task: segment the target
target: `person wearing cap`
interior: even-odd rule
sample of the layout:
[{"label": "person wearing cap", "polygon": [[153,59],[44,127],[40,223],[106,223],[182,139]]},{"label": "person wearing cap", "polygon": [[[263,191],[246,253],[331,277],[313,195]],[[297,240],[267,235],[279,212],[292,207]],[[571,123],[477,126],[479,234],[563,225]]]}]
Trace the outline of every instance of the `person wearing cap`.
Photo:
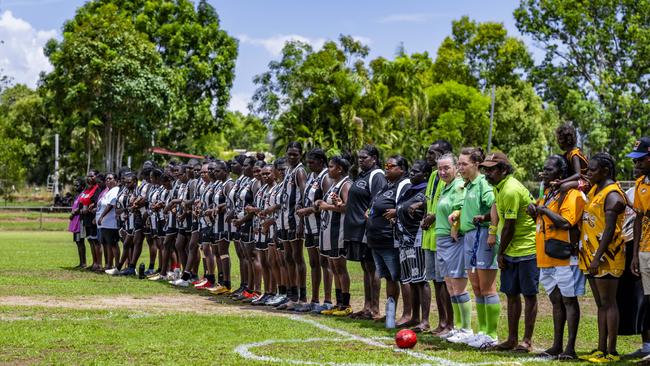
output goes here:
[{"label": "person wearing cap", "polygon": [[[533,201],[531,194],[519,181],[512,176],[513,170],[512,165],[505,154],[501,152],[495,152],[488,155],[480,165],[483,169],[487,180],[494,188],[495,202],[492,208],[491,223],[488,232],[488,245],[494,245],[499,237],[499,250],[497,256],[497,262],[501,271],[500,280],[501,284],[500,291],[506,294],[508,306],[508,337],[506,341],[495,346],[496,350],[513,350],[519,352],[530,352],[532,348],[532,336],[537,313],[537,297],[539,277],[539,272],[536,261],[535,223],[527,213],[527,208]],[[518,344],[518,327],[521,310],[521,294],[525,301],[524,318],[525,322],[524,335],[522,342]]]},{"label": "person wearing cap", "polygon": [[[633,159],[635,167],[642,175],[635,181],[633,207],[636,212],[637,212],[633,227],[634,256],[632,260],[632,272],[637,275],[641,276],[643,291],[646,297],[650,296],[650,137],[643,137],[635,143],[634,150],[626,156]],[[650,339],[647,339],[647,332],[643,332],[643,351],[650,362]]]}]

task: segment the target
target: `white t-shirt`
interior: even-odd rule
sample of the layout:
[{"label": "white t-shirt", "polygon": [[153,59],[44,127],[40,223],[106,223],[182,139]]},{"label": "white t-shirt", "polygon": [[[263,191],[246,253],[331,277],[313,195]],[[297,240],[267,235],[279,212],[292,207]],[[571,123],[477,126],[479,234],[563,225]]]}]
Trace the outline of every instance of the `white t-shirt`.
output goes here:
[{"label": "white t-shirt", "polygon": [[[98,228],[109,229],[117,229],[116,212],[115,208],[119,187],[116,186],[112,188],[102,196],[102,198],[98,201],[96,215],[95,219],[97,223]],[[108,205],[112,205],[113,207],[109,213],[103,218],[101,225],[99,225],[99,219],[104,211]]]}]

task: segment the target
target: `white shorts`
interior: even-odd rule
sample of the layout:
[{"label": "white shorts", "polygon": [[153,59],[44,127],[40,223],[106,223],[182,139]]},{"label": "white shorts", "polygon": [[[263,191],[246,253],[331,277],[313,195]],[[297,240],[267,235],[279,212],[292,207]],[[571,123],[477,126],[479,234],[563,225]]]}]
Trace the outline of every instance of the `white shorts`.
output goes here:
[{"label": "white shorts", "polygon": [[585,293],[585,277],[584,275],[577,265],[572,265],[568,266],[561,266],[546,268],[540,268],[540,282],[544,288],[547,294],[549,294],[557,287],[559,288],[560,292],[563,297],[572,297],[583,296]]},{"label": "white shorts", "polygon": [[645,295],[650,295],[650,252],[639,252],[639,269],[641,276],[644,294]]}]

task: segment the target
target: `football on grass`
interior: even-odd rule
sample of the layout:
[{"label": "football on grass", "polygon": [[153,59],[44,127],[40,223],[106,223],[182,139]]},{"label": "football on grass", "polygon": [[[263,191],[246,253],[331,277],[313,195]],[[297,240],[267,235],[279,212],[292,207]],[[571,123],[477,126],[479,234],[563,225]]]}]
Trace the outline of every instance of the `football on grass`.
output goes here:
[{"label": "football on grass", "polygon": [[403,329],[398,332],[395,337],[395,341],[397,346],[402,349],[407,348],[412,348],[416,345],[417,341],[417,337],[415,332],[411,330],[407,329]]}]

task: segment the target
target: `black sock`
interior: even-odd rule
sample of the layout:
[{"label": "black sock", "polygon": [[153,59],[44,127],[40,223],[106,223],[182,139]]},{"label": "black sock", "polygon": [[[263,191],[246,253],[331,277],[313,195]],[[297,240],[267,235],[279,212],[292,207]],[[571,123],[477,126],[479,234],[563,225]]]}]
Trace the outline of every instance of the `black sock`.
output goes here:
[{"label": "black sock", "polygon": [[181,277],[182,280],[187,281],[191,279],[192,275],[190,272],[184,271]]},{"label": "black sock", "polygon": [[335,289],[336,305],[341,305],[342,301],[342,290],[340,289]]},{"label": "black sock", "polygon": [[128,268],[131,269],[135,269],[136,265],[137,264],[129,264]]},{"label": "black sock", "polygon": [[344,307],[349,307],[350,305],[350,293],[342,293],[342,302]]},{"label": "black sock", "polygon": [[231,281],[224,281],[223,284],[223,286],[229,289],[231,288]]},{"label": "black sock", "polygon": [[287,288],[288,287],[280,285],[282,286],[279,286],[279,294],[284,295],[288,294],[287,293]]},{"label": "black sock", "polygon": [[151,270],[153,270],[155,265],[155,264],[154,262],[150,262],[149,265],[148,269]]},{"label": "black sock", "polygon": [[291,289],[292,297],[291,295],[290,299],[295,302],[298,301],[299,297],[298,288],[297,286],[292,286]]},{"label": "black sock", "polygon": [[214,284],[215,282],[215,278],[214,274],[208,274],[207,273],[206,278],[210,284]]},{"label": "black sock", "polygon": [[332,302],[327,300],[326,301],[325,299],[324,304],[332,304]]},{"label": "black sock", "polygon": [[223,272],[219,272],[218,275],[218,283],[221,284],[222,284],[224,279],[224,275]]},{"label": "black sock", "polygon": [[[156,272],[160,273],[162,271],[162,267],[161,269],[160,267],[156,269]],[[122,266],[117,266],[120,267]]]},{"label": "black sock", "polygon": [[300,287],[300,293],[299,298],[301,302],[306,302],[307,300],[307,298],[306,287]]}]

